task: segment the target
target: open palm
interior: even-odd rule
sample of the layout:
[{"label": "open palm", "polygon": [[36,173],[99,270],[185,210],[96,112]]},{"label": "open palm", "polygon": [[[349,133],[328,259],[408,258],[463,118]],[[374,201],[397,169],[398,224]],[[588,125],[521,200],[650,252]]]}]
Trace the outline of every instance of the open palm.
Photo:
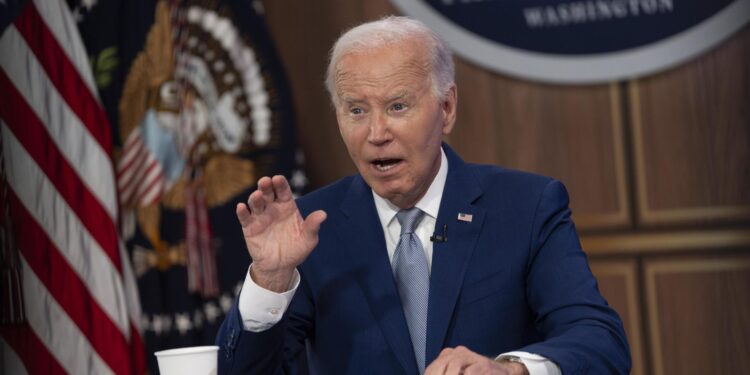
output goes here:
[{"label": "open palm", "polygon": [[325,211],[316,211],[303,219],[292,196],[291,190],[287,181],[283,176],[262,177],[258,183],[258,189],[249,196],[247,205],[243,203],[237,204],[236,213],[241,225],[248,250],[253,262],[252,275],[255,282],[261,287],[279,292],[286,290],[295,267],[304,261],[318,243],[318,231],[326,216]]}]

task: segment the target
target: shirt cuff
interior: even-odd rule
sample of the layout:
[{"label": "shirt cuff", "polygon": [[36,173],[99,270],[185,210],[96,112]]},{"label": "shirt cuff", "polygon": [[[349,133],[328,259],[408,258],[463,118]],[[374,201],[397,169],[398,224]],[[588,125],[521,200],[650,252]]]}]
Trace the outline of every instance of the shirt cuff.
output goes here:
[{"label": "shirt cuff", "polygon": [[505,357],[518,357],[526,367],[529,375],[562,375],[560,368],[552,361],[540,355],[521,351],[514,351],[501,354],[495,358],[499,360]]},{"label": "shirt cuff", "polygon": [[299,285],[300,279],[299,273],[295,268],[288,292],[276,293],[258,286],[252,279],[250,275],[251,264],[249,268],[241,291],[239,297],[238,307],[243,323],[244,329],[254,332],[261,332],[269,329],[279,321],[288,307]]}]

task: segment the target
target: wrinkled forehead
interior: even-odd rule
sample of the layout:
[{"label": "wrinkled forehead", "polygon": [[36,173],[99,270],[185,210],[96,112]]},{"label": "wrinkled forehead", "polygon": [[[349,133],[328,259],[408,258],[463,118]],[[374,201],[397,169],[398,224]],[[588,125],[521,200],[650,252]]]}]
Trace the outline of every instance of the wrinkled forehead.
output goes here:
[{"label": "wrinkled forehead", "polygon": [[406,46],[395,45],[395,46],[384,46],[372,50],[351,52],[342,56],[336,66],[335,73],[335,80],[337,95],[341,98],[355,92],[369,88],[385,90],[397,88],[418,90],[429,81],[431,70],[428,57],[422,52],[423,48],[406,48]]}]

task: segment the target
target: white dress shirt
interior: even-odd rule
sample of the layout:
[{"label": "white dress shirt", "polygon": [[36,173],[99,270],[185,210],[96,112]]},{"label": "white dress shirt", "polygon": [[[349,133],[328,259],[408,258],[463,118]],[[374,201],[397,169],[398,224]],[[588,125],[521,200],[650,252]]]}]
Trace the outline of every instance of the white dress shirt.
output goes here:
[{"label": "white dress shirt", "polygon": [[[280,320],[292,299],[300,281],[299,273],[295,270],[288,292],[276,293],[260,287],[254,283],[248,271],[239,299],[239,309],[245,329],[254,332],[261,332],[270,328]],[[441,149],[441,161],[439,171],[424,196],[414,205],[425,213],[414,232],[422,243],[425,253],[429,270],[431,271],[433,247],[432,243],[429,239],[433,234],[447,176],[448,164],[445,153]],[[376,208],[381,224],[384,228],[386,247],[389,259],[393,264],[393,258],[400,236],[401,224],[395,219],[399,208],[387,200],[379,196],[373,191],[373,196]],[[527,368],[530,375],[560,375],[561,371],[555,363],[539,355],[525,352],[510,352],[501,354],[497,358],[512,356],[519,357]]]}]

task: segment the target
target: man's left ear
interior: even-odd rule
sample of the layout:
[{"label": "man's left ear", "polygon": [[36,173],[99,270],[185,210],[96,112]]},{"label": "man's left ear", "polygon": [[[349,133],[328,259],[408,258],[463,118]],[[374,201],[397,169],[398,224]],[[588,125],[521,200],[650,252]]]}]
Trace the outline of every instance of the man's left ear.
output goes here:
[{"label": "man's left ear", "polygon": [[444,117],[443,134],[448,135],[452,130],[456,120],[457,104],[457,87],[453,83],[447,91],[445,99],[442,103],[442,109]]}]

